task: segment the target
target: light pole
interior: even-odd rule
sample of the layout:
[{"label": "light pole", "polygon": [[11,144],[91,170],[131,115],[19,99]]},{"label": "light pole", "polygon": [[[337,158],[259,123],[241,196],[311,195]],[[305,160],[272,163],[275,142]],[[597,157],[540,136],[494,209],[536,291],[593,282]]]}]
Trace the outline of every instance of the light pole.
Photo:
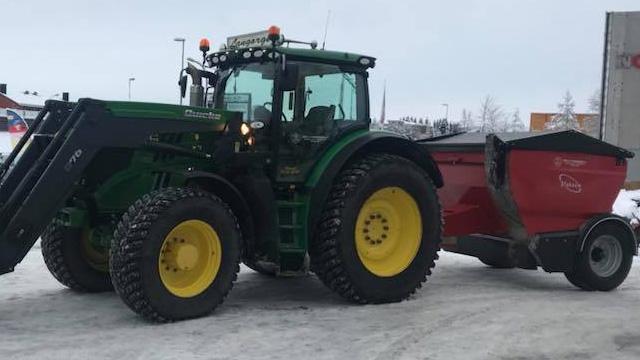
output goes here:
[{"label": "light pole", "polygon": [[135,82],[135,78],[134,77],[130,77],[128,80],[128,99],[130,102],[131,98],[131,85],[134,80]]},{"label": "light pole", "polygon": [[445,119],[446,120],[448,121],[449,105],[448,103],[447,103],[440,104],[446,108]]},{"label": "light pole", "polygon": [[[180,70],[181,72],[183,68],[184,70],[184,52],[185,42],[185,38],[181,38],[178,37],[174,38],[175,43],[176,42],[180,42],[182,46],[181,59],[181,66]],[[181,94],[179,92],[179,104],[182,105],[182,101],[183,101]]]}]

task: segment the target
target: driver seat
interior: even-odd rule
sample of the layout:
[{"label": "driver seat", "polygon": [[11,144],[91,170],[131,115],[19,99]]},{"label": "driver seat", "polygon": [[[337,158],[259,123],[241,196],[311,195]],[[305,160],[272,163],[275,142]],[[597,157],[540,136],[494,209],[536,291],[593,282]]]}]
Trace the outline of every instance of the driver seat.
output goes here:
[{"label": "driver seat", "polygon": [[317,106],[310,108],[308,113],[305,118],[302,126],[306,133],[313,135],[325,135],[327,130],[332,128],[333,119],[335,114],[335,105],[331,105],[329,106]]}]

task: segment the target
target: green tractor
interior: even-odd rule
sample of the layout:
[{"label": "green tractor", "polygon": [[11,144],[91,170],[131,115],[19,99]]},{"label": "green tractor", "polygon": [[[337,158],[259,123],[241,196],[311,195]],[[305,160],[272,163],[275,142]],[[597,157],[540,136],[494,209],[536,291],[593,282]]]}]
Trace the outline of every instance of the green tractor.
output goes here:
[{"label": "green tractor", "polygon": [[[163,322],[198,317],[212,312],[230,292],[241,264],[268,276],[294,276],[314,272],[331,290],[356,303],[384,303],[405,300],[424,282],[434,266],[441,239],[441,211],[435,188],[443,185],[439,169],[428,153],[414,142],[392,133],[369,131],[368,70],[374,66],[375,58],[349,53],[297,47],[273,26],[269,31],[230,40],[227,48],[209,54],[208,43],[202,42],[203,64],[184,69],[192,78],[190,106],[82,99],[74,104],[50,100],[0,170],[0,274],[12,271],[40,236],[46,266],[57,280],[73,290],[93,292],[115,290],[131,309],[148,320]],[[180,79],[182,97],[186,92],[186,75]]]}]

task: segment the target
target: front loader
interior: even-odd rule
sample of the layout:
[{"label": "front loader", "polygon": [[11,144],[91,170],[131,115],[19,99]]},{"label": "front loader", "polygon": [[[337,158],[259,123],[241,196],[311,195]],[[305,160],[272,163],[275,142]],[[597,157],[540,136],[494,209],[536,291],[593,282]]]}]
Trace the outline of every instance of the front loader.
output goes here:
[{"label": "front loader", "polygon": [[[355,303],[383,303],[403,300],[420,287],[434,266],[441,239],[441,211],[436,191],[443,183],[438,167],[422,146],[396,134],[369,131],[368,70],[374,66],[375,58],[349,53],[310,49],[289,46],[298,42],[285,39],[274,26],[269,31],[229,39],[226,48],[207,54],[208,44],[203,49],[203,65],[185,69],[193,81],[190,106],[104,101],[83,98],[74,104],[50,100],[0,170],[0,273],[11,272],[40,236],[46,265],[56,279],[73,290],[97,292],[115,289],[127,306],[148,320],[164,322],[202,316],[214,310],[231,290],[241,263],[268,276],[294,276],[313,271],[329,288]],[[185,94],[186,78],[180,78],[181,90]]]}]

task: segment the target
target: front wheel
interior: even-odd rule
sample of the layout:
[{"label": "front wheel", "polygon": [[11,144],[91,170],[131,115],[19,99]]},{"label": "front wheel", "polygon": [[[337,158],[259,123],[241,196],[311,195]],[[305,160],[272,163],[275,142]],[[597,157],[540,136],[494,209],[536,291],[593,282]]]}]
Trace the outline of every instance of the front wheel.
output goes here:
[{"label": "front wheel", "polygon": [[347,299],[359,303],[380,303],[400,301],[411,295],[424,282],[434,266],[441,239],[441,213],[435,188],[429,176],[415,164],[405,158],[384,154],[374,154],[354,163],[342,172],[335,181],[322,215],[311,251],[312,268],[319,278],[331,289]]},{"label": "front wheel", "polygon": [[172,321],[203,316],[214,310],[224,299],[232,287],[238,273],[241,251],[241,235],[237,220],[227,205],[214,195],[190,188],[167,188],[146,196],[135,202],[123,216],[115,232],[111,250],[110,269],[114,287],[125,303],[135,312],[149,320],[160,322]]},{"label": "front wheel", "polygon": [[626,278],[632,265],[634,249],[629,238],[628,232],[618,224],[612,223],[603,223],[593,230],[585,242],[583,251],[578,255],[574,270],[565,273],[566,278],[575,286],[588,291],[609,291],[618,287]]},{"label": "front wheel", "polygon": [[68,288],[82,292],[98,292],[111,291],[113,288],[108,270],[108,249],[98,249],[91,244],[92,229],[86,228],[72,228],[64,226],[55,219],[47,228],[41,238],[41,250],[46,266],[55,279]]}]

